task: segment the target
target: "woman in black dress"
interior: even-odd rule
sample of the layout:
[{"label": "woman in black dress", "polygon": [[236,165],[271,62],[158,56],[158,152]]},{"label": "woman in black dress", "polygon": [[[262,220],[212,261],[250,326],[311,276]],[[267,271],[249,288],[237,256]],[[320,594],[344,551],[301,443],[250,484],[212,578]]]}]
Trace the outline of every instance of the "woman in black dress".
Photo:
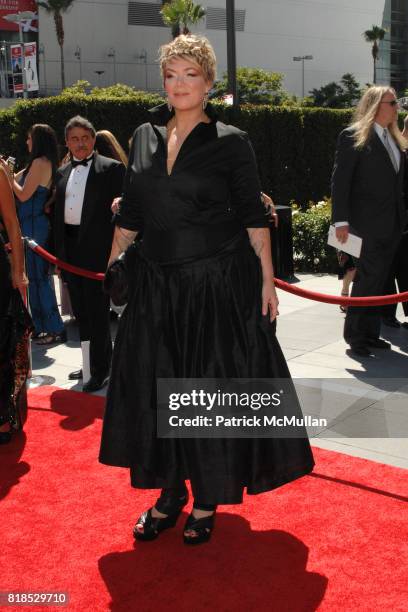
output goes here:
[{"label": "woman in black dress", "polygon": [[25,384],[29,368],[28,345],[28,337],[31,330],[31,321],[22,301],[20,293],[28,283],[24,271],[23,245],[12,192],[9,181],[3,168],[0,168],[0,217],[6,233],[11,249],[10,256],[6,253],[4,236],[0,233],[0,444],[9,442],[14,431],[21,429],[24,416],[20,414],[20,405],[25,389]]},{"label": "woman in black dress", "polygon": [[156,378],[291,378],[275,334],[278,303],[274,285],[268,219],[264,214],[254,154],[246,134],[238,129],[218,121],[206,98],[215,78],[215,54],[206,38],[183,34],[161,49],[161,65],[168,103],[151,110],[151,121],[137,128],[133,139],[123,196],[118,214],[111,256],[111,262],[131,244],[139,232],[143,236],[126,251],[126,263],[129,279],[128,303],[121,320],[116,340],[103,429],[100,461],[105,464],[130,467],[131,485],[137,488],[161,488],[162,492],[154,507],[144,512],[135,525],[134,535],[137,540],[152,540],[164,529],[174,525],[188,498],[184,480],[190,479],[195,504],[184,530],[184,543],[197,544],[210,539],[216,504],[241,504],[244,487],[250,495],[267,491],[309,473],[314,465],[308,438],[288,439],[235,438],[209,439],[203,438],[175,439],[158,437],[156,431]]}]

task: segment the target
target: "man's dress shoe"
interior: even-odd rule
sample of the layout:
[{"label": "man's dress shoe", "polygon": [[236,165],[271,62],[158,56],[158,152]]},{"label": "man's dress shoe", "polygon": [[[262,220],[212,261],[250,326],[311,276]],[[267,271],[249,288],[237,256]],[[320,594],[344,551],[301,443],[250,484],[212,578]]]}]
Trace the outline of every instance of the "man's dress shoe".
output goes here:
[{"label": "man's dress shoe", "polygon": [[372,357],[374,356],[372,352],[368,347],[369,346],[361,345],[350,345],[350,347],[351,353],[357,355],[361,357]]},{"label": "man's dress shoe", "polygon": [[382,323],[386,326],[395,328],[399,328],[401,325],[397,318],[395,317],[385,317],[383,318],[382,319]]},{"label": "man's dress shoe", "polygon": [[367,345],[370,347],[384,349],[390,349],[391,347],[391,343],[379,338],[369,338],[367,341]]},{"label": "man's dress shoe", "polygon": [[82,369],[80,369],[75,371],[74,371],[69,374],[68,377],[69,380],[78,380],[82,379],[83,376]]},{"label": "man's dress shoe", "polygon": [[101,389],[107,384],[109,376],[101,377],[92,376],[87,383],[84,384],[83,387],[82,391],[86,393],[90,393],[95,392]]}]

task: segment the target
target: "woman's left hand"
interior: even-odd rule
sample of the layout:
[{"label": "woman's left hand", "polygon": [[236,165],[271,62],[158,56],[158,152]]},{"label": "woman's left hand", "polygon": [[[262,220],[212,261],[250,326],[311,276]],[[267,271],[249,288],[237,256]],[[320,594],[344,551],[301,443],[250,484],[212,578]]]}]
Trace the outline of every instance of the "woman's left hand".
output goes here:
[{"label": "woman's left hand", "polygon": [[271,216],[276,229],[278,226],[278,221],[279,221],[275,206],[272,199],[268,195],[263,192],[261,192],[261,199],[265,208]]},{"label": "woman's left hand", "polygon": [[268,310],[269,312],[270,322],[273,322],[279,313],[278,309],[279,301],[276,292],[275,286],[273,280],[267,281],[264,280],[262,290],[262,315],[264,316],[268,315]]}]

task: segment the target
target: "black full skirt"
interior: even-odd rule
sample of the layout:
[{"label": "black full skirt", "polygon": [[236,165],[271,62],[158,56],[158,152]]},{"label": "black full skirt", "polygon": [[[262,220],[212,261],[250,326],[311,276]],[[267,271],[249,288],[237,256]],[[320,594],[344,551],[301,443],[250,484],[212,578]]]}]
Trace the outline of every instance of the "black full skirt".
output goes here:
[{"label": "black full skirt", "polygon": [[33,328],[31,318],[23,302],[20,292],[12,287],[10,263],[4,245],[3,239],[0,235],[0,426],[8,422],[13,430],[18,430],[22,428],[27,416],[26,381],[30,367],[29,350],[29,336]]},{"label": "black full skirt", "polygon": [[206,503],[232,504],[241,503],[244,487],[249,495],[268,491],[309,473],[314,464],[308,438],[201,438],[157,438],[157,419],[156,378],[290,378],[288,367],[276,337],[276,322],[272,323],[261,312],[262,275],[259,261],[249,244],[247,233],[242,232],[224,245],[218,252],[210,257],[167,264],[158,263],[146,257],[142,245],[135,243],[127,253],[127,266],[130,271],[129,302],[121,318],[115,343],[111,374],[107,397],[100,454],[100,461],[105,464],[130,468],[132,486],[139,488],[158,488],[175,486],[189,478],[195,498]]}]

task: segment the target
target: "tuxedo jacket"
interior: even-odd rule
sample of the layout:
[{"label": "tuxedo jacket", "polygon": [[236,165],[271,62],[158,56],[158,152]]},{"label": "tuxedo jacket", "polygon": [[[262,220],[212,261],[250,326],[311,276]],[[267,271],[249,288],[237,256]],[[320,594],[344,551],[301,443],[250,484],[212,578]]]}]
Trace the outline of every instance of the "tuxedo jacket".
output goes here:
[{"label": "tuxedo jacket", "polygon": [[332,177],[332,222],[345,221],[365,240],[377,243],[387,243],[402,233],[407,221],[407,163],[405,154],[401,151],[399,173],[395,170],[387,151],[374,129],[365,146],[360,149],[354,148],[353,128],[347,128],[339,135]]},{"label": "tuxedo jacket", "polygon": [[[99,155],[95,153],[87,179],[84,196],[78,240],[78,252],[75,258],[79,265],[93,271],[103,272],[106,268],[111,248],[114,226],[112,222],[111,204],[114,198],[121,195],[125,171],[124,165],[118,161]],[[56,197],[54,211],[54,232],[56,257],[66,261],[64,221],[66,187],[73,165],[69,163],[58,169],[56,177]]]}]

